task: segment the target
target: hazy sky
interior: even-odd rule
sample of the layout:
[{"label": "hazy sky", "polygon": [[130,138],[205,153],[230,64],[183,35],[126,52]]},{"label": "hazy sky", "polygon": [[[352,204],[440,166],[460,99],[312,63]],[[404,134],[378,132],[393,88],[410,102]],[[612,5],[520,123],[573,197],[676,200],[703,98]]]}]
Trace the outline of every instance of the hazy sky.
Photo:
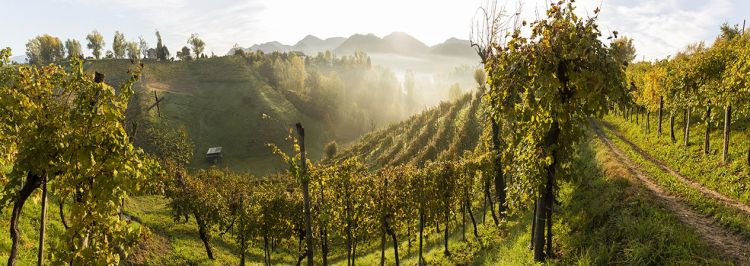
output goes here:
[{"label": "hazy sky", "polygon": [[[123,31],[127,40],[135,40],[142,34],[153,47],[156,42],[153,32],[159,29],[172,54],[182,47],[191,33],[200,33],[207,45],[206,52],[223,55],[236,43],[246,47],[256,43],[277,40],[291,45],[309,33],[320,37],[349,36],[355,33],[373,33],[381,37],[393,31],[405,31],[431,46],[452,37],[468,39],[471,22],[476,10],[484,1],[479,0],[217,0],[4,0],[0,23],[0,46],[11,46],[14,55],[23,54],[28,40],[39,34],[48,33],[64,39],[75,38],[85,46],[85,35],[96,28],[104,35],[107,48],[111,50],[111,41],[115,30]],[[705,40],[710,42],[717,35],[719,26],[724,22],[742,24],[750,9],[750,0],[603,0],[578,0],[579,12],[583,14],[590,13],[597,6],[602,5],[600,28],[603,32],[614,30],[634,38],[639,57],[649,59],[665,57],[676,52],[690,43]],[[525,0],[524,4],[526,16],[531,16],[535,9],[543,10],[547,0]],[[514,3],[518,1],[499,1]]]}]

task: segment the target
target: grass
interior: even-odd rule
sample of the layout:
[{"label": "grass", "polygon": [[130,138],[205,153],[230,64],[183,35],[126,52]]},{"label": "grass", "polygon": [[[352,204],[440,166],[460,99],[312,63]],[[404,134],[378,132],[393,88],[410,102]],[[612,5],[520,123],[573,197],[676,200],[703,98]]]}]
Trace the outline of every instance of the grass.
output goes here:
[{"label": "grass", "polygon": [[614,132],[605,127],[603,131],[614,143],[619,148],[627,154],[634,162],[638,163],[649,176],[655,179],[654,181],[661,186],[672,193],[681,197],[692,208],[704,215],[713,217],[717,221],[726,228],[734,232],[750,237],[750,216],[739,210],[727,207],[722,203],[714,199],[705,196],[699,191],[682,182],[670,174],[663,171],[655,164],[643,158],[630,146],[615,136]]},{"label": "grass", "polygon": [[[652,265],[731,264],[717,252],[712,250],[691,230],[665,209],[653,202],[645,191],[622,177],[626,172],[597,140],[583,143],[579,148],[579,155],[572,166],[575,170],[572,178],[561,180],[558,195],[559,205],[555,208],[554,243],[557,257],[545,263],[559,265],[594,265],[609,264]],[[194,218],[187,223],[174,222],[167,200],[158,196],[140,196],[131,198],[126,203],[126,211],[147,228],[149,232],[128,262],[137,265],[227,265],[238,264],[236,245],[229,235],[215,237],[212,241],[216,257],[215,261],[208,260],[198,236]],[[501,230],[491,223],[479,225],[480,239],[474,239],[469,222],[465,242],[456,217],[451,224],[450,244],[451,256],[443,255],[443,235],[432,228],[428,228],[425,256],[429,265],[535,265],[529,248],[531,213],[526,211],[504,223]],[[39,205],[30,200],[24,208],[24,216],[21,222],[22,238],[19,265],[28,265],[36,262],[36,251]],[[272,256],[274,265],[294,265],[297,245],[295,240],[281,241]],[[357,260],[358,264],[375,265],[380,263],[379,238],[360,245]],[[405,265],[415,265],[418,257],[417,242],[409,251],[405,235],[399,232],[401,262]],[[334,237],[330,260],[333,265],[342,265],[346,261],[342,240]],[[52,239],[63,231],[56,212],[49,211],[48,239]],[[248,254],[248,260],[252,265],[262,260],[262,251],[256,242]],[[7,227],[10,211],[7,207],[0,215],[0,236],[8,236]],[[10,243],[9,236],[0,239],[0,260],[7,260]],[[390,242],[386,251],[386,264],[394,263]],[[477,216],[481,216],[481,211],[477,210]]]},{"label": "grass", "polygon": [[[309,157],[316,160],[322,158],[323,145],[334,139],[343,144],[350,140],[336,139],[337,133],[328,128],[320,121],[308,115],[287,99],[282,92],[271,87],[255,68],[239,57],[228,56],[185,62],[170,62],[146,61],[141,79],[136,85],[137,94],[129,108],[129,117],[140,116],[144,119],[157,120],[157,109],[145,110],[154,103],[153,91],[157,91],[159,97],[164,99],[160,106],[161,119],[175,127],[184,127],[195,146],[192,168],[204,168],[208,166],[203,157],[209,147],[222,146],[224,155],[223,166],[239,172],[249,172],[260,175],[275,172],[284,168],[283,162],[275,157],[265,144],[272,143],[286,150],[291,150],[291,145],[286,139],[295,122],[301,122],[307,129],[306,143]],[[118,84],[126,80],[126,71],[130,66],[129,60],[94,60],[86,63],[86,71],[97,71],[105,74],[107,83]]]},{"label": "grass", "polygon": [[750,168],[747,164],[746,155],[747,149],[750,144],[750,136],[747,132],[750,125],[750,120],[742,120],[734,123],[730,134],[729,161],[726,165],[722,163],[723,127],[712,125],[709,154],[704,154],[705,122],[694,118],[691,122],[689,147],[684,147],[684,121],[675,118],[675,136],[678,141],[673,144],[669,138],[669,118],[664,118],[663,132],[661,136],[657,136],[656,123],[656,118],[652,118],[650,133],[646,134],[642,121],[639,126],[618,116],[608,116],[605,120],[632,142],[642,148],[647,147],[659,147],[655,148],[643,149],[651,156],[663,162],[676,171],[708,188],[718,192],[726,196],[750,205]]},{"label": "grass", "polygon": [[[691,228],[681,223],[672,213],[653,201],[649,192],[625,179],[626,171],[600,141],[593,139],[589,145],[582,145],[579,149],[580,157],[574,165],[575,173],[571,181],[561,186],[560,197],[562,212],[561,224],[557,232],[560,237],[562,257],[558,263],[566,265],[590,265],[613,264],[642,265],[699,265],[732,264],[719,253],[710,249]],[[587,162],[599,162],[594,164]]]}]

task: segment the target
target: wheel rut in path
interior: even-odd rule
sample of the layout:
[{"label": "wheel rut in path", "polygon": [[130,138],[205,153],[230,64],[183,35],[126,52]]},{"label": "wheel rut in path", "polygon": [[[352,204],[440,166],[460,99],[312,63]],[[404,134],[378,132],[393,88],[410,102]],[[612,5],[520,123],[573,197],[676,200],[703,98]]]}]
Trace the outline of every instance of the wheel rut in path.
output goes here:
[{"label": "wheel rut in path", "polygon": [[613,144],[611,140],[602,133],[600,128],[594,122],[593,126],[598,137],[608,148],[610,153],[614,155],[618,162],[626,168],[628,176],[626,177],[632,181],[640,184],[651,192],[653,199],[669,210],[683,223],[693,228],[703,240],[716,250],[721,251],[734,261],[739,265],[750,265],[750,240],[746,239],[735,233],[727,231],[713,219],[702,215],[693,210],[679,198],[671,194],[657,184],[641,170],[640,166],[632,161],[627,155]]},{"label": "wheel rut in path", "polygon": [[720,202],[727,206],[741,211],[750,216],[750,206],[747,205],[737,200],[728,197],[716,191],[706,187],[695,181],[684,176],[671,168],[663,162],[651,156],[637,145],[633,143],[610,125],[604,121],[603,125],[611,131],[621,140],[629,146],[644,159],[654,164],[663,171],[675,177],[680,181],[701,192],[705,196],[711,198]]}]

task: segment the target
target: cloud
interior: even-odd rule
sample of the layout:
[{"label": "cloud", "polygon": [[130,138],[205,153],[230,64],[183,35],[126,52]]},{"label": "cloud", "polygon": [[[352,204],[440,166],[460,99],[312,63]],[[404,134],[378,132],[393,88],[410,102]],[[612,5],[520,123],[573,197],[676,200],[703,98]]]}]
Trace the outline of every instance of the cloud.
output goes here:
[{"label": "cloud", "polygon": [[258,31],[258,14],[266,8],[257,0],[239,1],[217,0],[208,1],[192,0],[166,0],[162,1],[146,0],[115,0],[106,2],[91,0],[60,0],[58,1],[84,6],[104,9],[121,17],[135,18],[160,30],[166,44],[174,50],[185,45],[188,38],[192,33],[198,33],[207,45],[207,52],[213,51],[220,55],[224,54],[234,43],[243,41],[243,36],[248,36],[251,32]]},{"label": "cloud", "polygon": [[634,43],[639,55],[639,59],[644,57],[648,60],[662,58],[674,54],[689,44],[702,41],[711,41],[718,32],[718,27],[731,11],[733,5],[729,0],[701,1],[696,0],[686,1],[669,0],[659,1],[630,1],[618,0],[604,3],[601,24],[619,32],[634,39]]}]

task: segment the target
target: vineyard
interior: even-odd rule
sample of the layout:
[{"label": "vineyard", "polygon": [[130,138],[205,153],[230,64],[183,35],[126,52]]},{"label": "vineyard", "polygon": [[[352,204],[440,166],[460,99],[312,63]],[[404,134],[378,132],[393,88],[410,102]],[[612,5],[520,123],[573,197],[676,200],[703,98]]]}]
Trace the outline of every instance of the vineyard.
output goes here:
[{"label": "vineyard", "polygon": [[[195,144],[188,130],[166,126],[139,131],[133,126],[131,106],[142,107],[136,91],[145,64],[138,62],[91,74],[83,60],[73,58],[67,66],[8,65],[9,48],[0,53],[0,197],[0,257],[10,264],[159,265],[256,265],[523,265],[536,263],[592,265],[611,264],[644,265],[742,265],[750,263],[750,63],[750,35],[741,28],[725,25],[712,45],[696,44],[675,56],[655,62],[636,62],[632,40],[612,32],[602,33],[597,25],[599,8],[591,17],[578,17],[573,0],[551,4],[544,17],[529,23],[492,6],[485,7],[471,43],[485,66],[474,75],[477,90],[366,134],[348,147],[325,146],[314,131],[329,127],[307,123],[326,119],[309,119],[289,126],[284,142],[265,143],[264,149],[286,170],[262,176],[221,167],[194,168]],[[252,60],[244,56],[212,61],[215,65],[237,60]],[[321,158],[309,158],[311,146]]]}]

